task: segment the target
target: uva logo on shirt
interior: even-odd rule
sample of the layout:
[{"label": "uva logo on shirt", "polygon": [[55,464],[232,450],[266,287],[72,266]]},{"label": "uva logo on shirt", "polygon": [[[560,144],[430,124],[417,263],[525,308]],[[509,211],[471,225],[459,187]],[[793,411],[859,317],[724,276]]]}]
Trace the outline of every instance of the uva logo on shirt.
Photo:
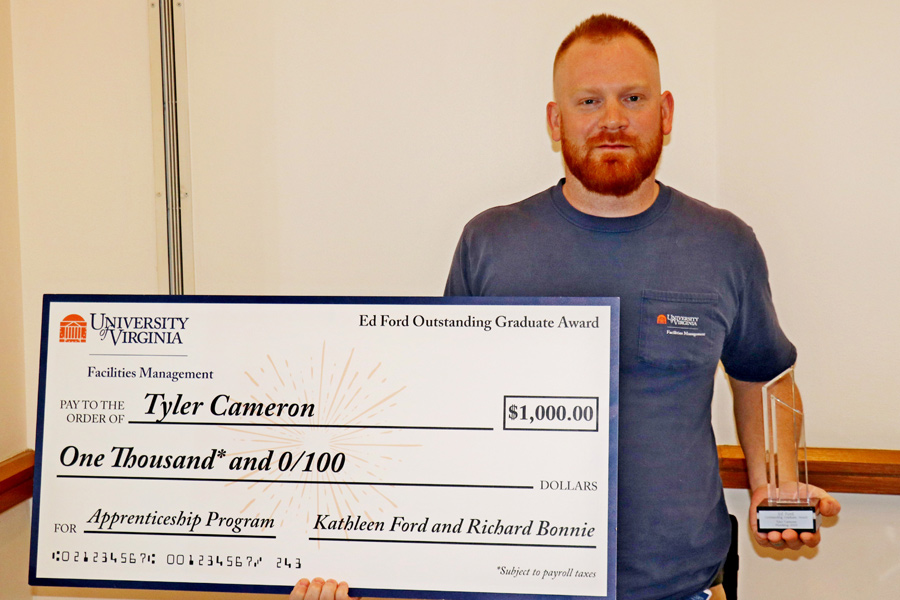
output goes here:
[{"label": "uva logo on shirt", "polygon": [[706,333],[699,330],[699,325],[700,317],[696,316],[689,316],[666,313],[667,314],[659,314],[656,321],[658,325],[666,326],[666,334],[671,335],[679,335],[693,337],[705,337]]}]

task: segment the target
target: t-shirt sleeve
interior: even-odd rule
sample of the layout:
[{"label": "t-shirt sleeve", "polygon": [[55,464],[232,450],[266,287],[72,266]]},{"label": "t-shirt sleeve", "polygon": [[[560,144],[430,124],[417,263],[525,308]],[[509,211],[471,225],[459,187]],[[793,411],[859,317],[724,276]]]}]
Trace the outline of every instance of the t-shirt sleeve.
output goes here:
[{"label": "t-shirt sleeve", "polygon": [[445,285],[444,294],[445,297],[458,296],[473,296],[468,279],[468,248],[466,240],[466,232],[464,231],[459,240],[451,262],[450,271]]},{"label": "t-shirt sleeve", "polygon": [[736,317],[725,341],[722,357],[722,362],[728,375],[738,380],[755,382],[771,380],[796,362],[797,350],[784,333],[778,321],[771,293],[768,270],[764,254],[752,232],[745,263],[748,267],[743,280]]}]

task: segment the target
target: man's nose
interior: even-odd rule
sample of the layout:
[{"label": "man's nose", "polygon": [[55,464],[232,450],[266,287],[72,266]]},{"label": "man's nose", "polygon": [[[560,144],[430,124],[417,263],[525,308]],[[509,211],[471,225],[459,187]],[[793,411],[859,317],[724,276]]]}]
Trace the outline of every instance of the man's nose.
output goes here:
[{"label": "man's nose", "polygon": [[600,126],[607,130],[618,130],[627,127],[627,117],[625,113],[624,108],[620,102],[616,101],[607,101],[604,106],[604,110],[601,116]]}]

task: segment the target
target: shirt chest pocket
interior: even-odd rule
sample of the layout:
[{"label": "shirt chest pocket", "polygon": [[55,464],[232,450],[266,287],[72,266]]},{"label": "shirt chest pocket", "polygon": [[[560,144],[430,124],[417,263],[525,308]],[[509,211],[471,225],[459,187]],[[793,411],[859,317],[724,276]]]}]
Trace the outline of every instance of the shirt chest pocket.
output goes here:
[{"label": "shirt chest pocket", "polygon": [[719,294],[644,290],[641,299],[638,354],[640,361],[660,368],[679,369],[715,365],[720,359],[726,333],[727,323],[725,316],[722,312]]}]

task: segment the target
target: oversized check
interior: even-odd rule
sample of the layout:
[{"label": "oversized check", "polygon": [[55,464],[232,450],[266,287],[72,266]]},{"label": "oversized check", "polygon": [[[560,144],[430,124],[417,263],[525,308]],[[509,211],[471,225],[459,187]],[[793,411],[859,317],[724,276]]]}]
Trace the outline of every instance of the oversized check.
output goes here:
[{"label": "oversized check", "polygon": [[335,577],[351,582],[353,595],[431,598],[517,594],[604,598],[615,597],[618,299],[509,299],[99,296],[55,296],[44,299],[30,584],[47,585],[286,593],[300,577]]}]

